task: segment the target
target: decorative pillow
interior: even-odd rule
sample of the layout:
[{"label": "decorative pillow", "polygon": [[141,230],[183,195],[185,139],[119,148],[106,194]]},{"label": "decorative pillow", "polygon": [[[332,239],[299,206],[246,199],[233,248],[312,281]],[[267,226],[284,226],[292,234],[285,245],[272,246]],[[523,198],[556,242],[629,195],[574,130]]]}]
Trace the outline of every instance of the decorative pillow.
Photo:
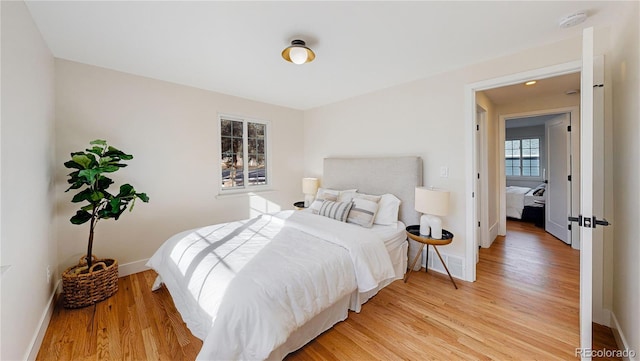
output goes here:
[{"label": "decorative pillow", "polygon": [[385,194],[381,196],[379,204],[378,211],[374,220],[374,224],[385,225],[395,225],[398,220],[399,212],[399,208],[402,201],[396,197],[392,194]]},{"label": "decorative pillow", "polygon": [[318,214],[322,216],[328,217],[342,222],[346,222],[347,217],[351,210],[354,203],[352,202],[338,202],[326,200],[323,201]]},{"label": "decorative pillow", "polygon": [[382,197],[363,194],[357,194],[353,199],[353,206],[348,216],[347,221],[349,223],[353,223],[368,228],[372,227],[378,208],[378,203]]},{"label": "decorative pillow", "polygon": [[313,201],[309,207],[312,213],[317,214],[319,213],[321,207],[323,202],[326,200],[330,201],[334,201],[334,202],[338,200],[338,196],[339,195],[326,192],[316,196],[315,200]]},{"label": "decorative pillow", "polygon": [[322,201],[327,200],[333,201],[348,202],[353,198],[353,194],[357,191],[356,189],[344,190],[343,191],[331,189],[323,188],[319,188],[316,194],[315,200],[311,204],[309,208],[313,214],[318,214]]}]

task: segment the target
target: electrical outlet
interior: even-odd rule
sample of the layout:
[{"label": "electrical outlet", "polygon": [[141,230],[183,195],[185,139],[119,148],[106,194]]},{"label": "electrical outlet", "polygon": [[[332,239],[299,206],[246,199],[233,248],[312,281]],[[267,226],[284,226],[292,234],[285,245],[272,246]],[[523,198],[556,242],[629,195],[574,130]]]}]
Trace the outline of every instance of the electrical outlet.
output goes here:
[{"label": "electrical outlet", "polygon": [[51,270],[51,266],[49,265],[48,264],[46,272],[47,278],[47,284],[50,284],[51,282],[51,275],[52,277]]},{"label": "electrical outlet", "polygon": [[444,166],[443,165],[440,169],[440,177],[445,178],[449,177],[448,176],[448,171],[449,173],[448,167]]}]

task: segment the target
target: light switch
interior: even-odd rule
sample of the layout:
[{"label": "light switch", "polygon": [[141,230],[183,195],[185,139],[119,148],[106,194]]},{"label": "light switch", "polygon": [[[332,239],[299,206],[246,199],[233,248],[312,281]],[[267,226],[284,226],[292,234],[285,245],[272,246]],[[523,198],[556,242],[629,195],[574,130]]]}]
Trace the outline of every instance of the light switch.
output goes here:
[{"label": "light switch", "polygon": [[443,165],[440,169],[440,177],[445,178],[449,177],[448,176],[448,167],[444,166]]}]

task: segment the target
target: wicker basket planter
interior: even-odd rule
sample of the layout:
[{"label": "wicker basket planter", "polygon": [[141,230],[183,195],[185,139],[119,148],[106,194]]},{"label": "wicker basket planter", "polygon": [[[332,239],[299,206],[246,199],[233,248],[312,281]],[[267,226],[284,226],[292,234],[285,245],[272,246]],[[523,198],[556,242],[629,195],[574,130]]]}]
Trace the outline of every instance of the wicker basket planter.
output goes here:
[{"label": "wicker basket planter", "polygon": [[79,308],[89,306],[108,298],[118,291],[118,265],[116,260],[112,259],[97,259],[93,255],[92,268],[87,271],[87,263],[85,257],[81,258],[79,264],[71,267],[64,271],[62,275],[63,282],[64,304],[64,308]]}]

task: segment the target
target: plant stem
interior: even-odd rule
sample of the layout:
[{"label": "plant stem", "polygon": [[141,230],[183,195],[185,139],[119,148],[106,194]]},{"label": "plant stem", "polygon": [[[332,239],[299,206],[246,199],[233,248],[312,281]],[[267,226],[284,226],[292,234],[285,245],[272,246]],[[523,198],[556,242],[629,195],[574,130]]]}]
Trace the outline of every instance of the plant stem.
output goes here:
[{"label": "plant stem", "polygon": [[92,216],[90,226],[90,231],[88,243],[87,256],[87,265],[88,269],[90,269],[92,265],[92,249],[94,234],[94,230],[96,222],[96,209],[95,206],[92,212]]}]

